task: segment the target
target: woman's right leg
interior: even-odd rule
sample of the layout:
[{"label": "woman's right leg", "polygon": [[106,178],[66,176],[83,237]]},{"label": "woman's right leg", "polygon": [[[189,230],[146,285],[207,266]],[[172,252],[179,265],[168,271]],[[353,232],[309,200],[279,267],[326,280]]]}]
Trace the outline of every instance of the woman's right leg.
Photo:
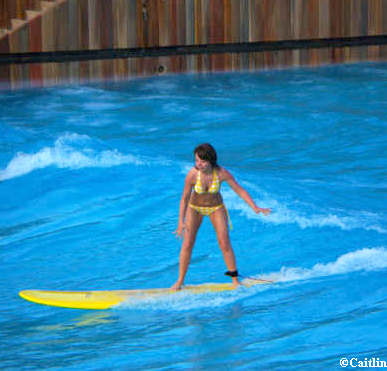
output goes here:
[{"label": "woman's right leg", "polygon": [[195,210],[188,206],[186,214],[184,235],[183,238],[183,242],[180,253],[179,262],[179,277],[177,281],[171,288],[175,290],[179,290],[182,286],[187,272],[191,257],[193,248],[195,241],[197,232],[203,220],[203,216]]}]

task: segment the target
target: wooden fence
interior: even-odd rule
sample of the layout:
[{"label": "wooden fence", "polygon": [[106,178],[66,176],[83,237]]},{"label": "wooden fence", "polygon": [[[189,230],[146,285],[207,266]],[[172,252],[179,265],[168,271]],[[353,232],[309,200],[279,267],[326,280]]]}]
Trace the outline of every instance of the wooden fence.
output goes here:
[{"label": "wooden fence", "polygon": [[[337,38],[380,35],[387,35],[387,0],[58,0],[49,2],[32,0],[0,0],[1,27],[8,28],[12,27],[10,19],[14,17],[24,20],[3,34],[0,40],[0,51],[3,55],[13,53],[126,48],[144,48],[170,46],[220,44],[274,41]],[[282,50],[257,52],[186,55],[47,63],[17,64],[0,64],[0,81],[6,86],[39,86],[71,82],[82,82],[103,79],[119,80],[134,76],[173,72],[231,71],[306,65],[316,65],[368,60],[385,60],[387,55],[387,45],[352,47],[329,47],[316,49]],[[27,12],[32,8],[36,12]]]}]

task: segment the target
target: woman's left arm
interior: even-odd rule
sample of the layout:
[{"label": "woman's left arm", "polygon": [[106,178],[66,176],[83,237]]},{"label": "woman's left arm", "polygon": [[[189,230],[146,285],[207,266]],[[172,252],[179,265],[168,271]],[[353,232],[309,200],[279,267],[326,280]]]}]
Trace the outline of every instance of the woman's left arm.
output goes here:
[{"label": "woman's left arm", "polygon": [[270,214],[271,210],[272,209],[266,208],[261,208],[256,205],[254,201],[249,194],[242,186],[237,183],[235,179],[231,174],[230,172],[223,168],[222,167],[222,172],[223,178],[230,186],[238,196],[240,196],[258,215],[261,211],[264,215],[266,215]]}]

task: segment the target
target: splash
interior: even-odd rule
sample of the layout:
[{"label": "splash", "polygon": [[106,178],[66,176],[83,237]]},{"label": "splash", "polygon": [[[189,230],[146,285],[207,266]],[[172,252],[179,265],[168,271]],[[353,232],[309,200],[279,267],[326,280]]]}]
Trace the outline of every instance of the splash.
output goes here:
[{"label": "splash", "polygon": [[372,271],[387,268],[387,249],[383,247],[379,247],[377,248],[365,248],[347,253],[339,257],[336,261],[324,264],[320,263],[315,264],[312,268],[292,267],[282,267],[280,271],[268,274],[262,276],[262,278],[276,281],[277,282],[287,282],[300,280],[304,280],[321,277],[343,274],[359,271]]},{"label": "splash", "polygon": [[252,295],[258,291],[265,289],[261,287],[257,289],[255,285],[254,288],[246,288],[242,287],[235,290],[225,292],[213,293],[194,293],[186,291],[181,291],[174,294],[170,294],[154,296],[148,296],[140,297],[124,302],[116,307],[116,309],[149,310],[160,310],[183,311],[206,308],[216,309],[234,303],[239,300]]},{"label": "splash", "polygon": [[[259,190],[259,197],[256,198],[259,205],[271,208],[273,212],[268,216],[264,216],[255,214],[248,205],[230,190],[225,189],[223,191],[225,202],[229,210],[237,210],[248,219],[258,219],[262,222],[280,225],[285,224],[297,224],[301,229],[312,228],[337,227],[343,230],[363,229],[369,231],[374,231],[383,234],[387,233],[387,230],[378,224],[378,215],[367,212],[357,211],[356,216],[348,215],[337,215],[338,210],[327,210],[327,214],[319,214],[303,215],[299,212],[290,209],[276,200],[264,191]],[[250,185],[246,188],[258,188]]]},{"label": "splash", "polygon": [[0,170],[0,181],[22,176],[36,170],[52,166],[60,168],[78,169],[88,167],[110,167],[128,164],[143,165],[144,161],[130,154],[123,154],[116,150],[106,150],[98,151],[92,148],[94,144],[89,136],[72,133],[68,133],[61,136],[57,139],[52,147],[45,147],[35,153],[29,154],[18,152],[15,156],[8,164],[4,170]]},{"label": "splash", "polygon": [[[146,296],[130,300],[123,303],[116,307],[116,309],[151,310],[185,311],[190,310],[207,308],[212,309],[223,307],[252,296],[258,293],[278,286],[270,284],[266,285],[256,285],[250,288],[242,287],[235,290],[217,293],[206,293],[196,294],[185,291],[178,292],[173,294],[154,296]],[[276,283],[298,281],[321,277],[343,274],[359,271],[372,271],[387,268],[387,250],[383,246],[378,248],[365,248],[342,255],[336,261],[324,264],[320,263],[315,264],[312,268],[292,267],[283,267],[280,271],[261,275],[260,274],[259,278],[276,281]]]}]

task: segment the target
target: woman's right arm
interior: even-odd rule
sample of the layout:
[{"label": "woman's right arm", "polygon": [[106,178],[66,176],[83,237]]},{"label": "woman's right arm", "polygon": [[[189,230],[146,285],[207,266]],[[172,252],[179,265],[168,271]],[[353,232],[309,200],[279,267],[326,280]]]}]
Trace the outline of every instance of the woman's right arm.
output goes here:
[{"label": "woman's right arm", "polygon": [[181,237],[183,233],[184,227],[184,222],[187,208],[190,197],[192,191],[194,174],[194,170],[192,168],[187,175],[185,181],[183,192],[183,194],[180,202],[179,217],[178,227],[176,231],[173,233],[177,234],[177,236]]}]

